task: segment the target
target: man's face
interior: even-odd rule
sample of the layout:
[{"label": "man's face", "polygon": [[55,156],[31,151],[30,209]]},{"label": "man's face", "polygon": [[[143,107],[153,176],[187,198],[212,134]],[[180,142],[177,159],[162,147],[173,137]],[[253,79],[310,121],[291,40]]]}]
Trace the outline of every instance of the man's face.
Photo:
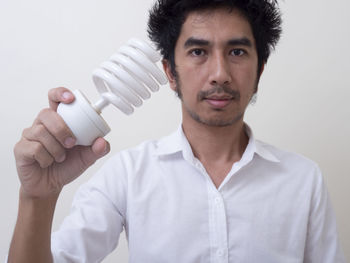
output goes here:
[{"label": "man's face", "polygon": [[189,14],[183,26],[175,48],[175,59],[177,78],[172,77],[168,63],[164,63],[165,70],[170,80],[170,85],[173,90],[177,91],[182,101],[183,121],[195,121],[212,126],[227,126],[243,120],[244,113],[252,96],[256,92],[258,79],[257,72],[258,59],[254,39],[249,22],[237,10],[219,9],[207,11],[196,11]]}]

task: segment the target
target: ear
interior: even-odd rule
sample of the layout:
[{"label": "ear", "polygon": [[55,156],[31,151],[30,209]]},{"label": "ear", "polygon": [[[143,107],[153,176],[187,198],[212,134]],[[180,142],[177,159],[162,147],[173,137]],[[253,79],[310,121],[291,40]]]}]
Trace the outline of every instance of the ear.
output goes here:
[{"label": "ear", "polygon": [[257,93],[258,89],[258,84],[259,82],[265,67],[266,63],[267,62],[264,62],[261,67],[257,80],[257,83],[255,93]]},{"label": "ear", "polygon": [[176,80],[171,71],[171,69],[170,62],[168,60],[164,59],[162,61],[163,68],[166,75],[168,79],[170,87],[172,90],[176,91]]},{"label": "ear", "polygon": [[262,65],[261,69],[259,73],[259,79],[261,77],[265,67],[266,63],[265,61]]}]

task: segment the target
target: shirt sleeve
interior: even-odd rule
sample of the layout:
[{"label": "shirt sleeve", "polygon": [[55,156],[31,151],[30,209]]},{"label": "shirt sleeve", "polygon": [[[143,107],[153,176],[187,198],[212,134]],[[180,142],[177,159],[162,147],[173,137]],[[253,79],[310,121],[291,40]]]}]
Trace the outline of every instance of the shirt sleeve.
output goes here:
[{"label": "shirt sleeve", "polygon": [[121,233],[125,224],[126,188],[126,182],[124,178],[122,166],[118,166],[119,158],[114,158],[106,163],[99,172],[95,175],[85,184],[80,187],[74,198],[70,215],[66,217],[62,224],[57,232],[53,233],[51,241],[51,248],[54,262],[64,263],[93,262],[99,262],[116,248]]},{"label": "shirt sleeve", "polygon": [[330,200],[327,189],[320,171],[317,166],[316,172],[314,189],[310,211],[308,226],[308,230],[305,250],[304,263],[345,263],[345,259],[339,243],[336,224],[336,219]]}]

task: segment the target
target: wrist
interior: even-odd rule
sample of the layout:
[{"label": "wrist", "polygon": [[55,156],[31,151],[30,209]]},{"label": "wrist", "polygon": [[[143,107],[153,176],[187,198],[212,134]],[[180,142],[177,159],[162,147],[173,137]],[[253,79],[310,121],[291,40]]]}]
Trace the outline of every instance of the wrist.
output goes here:
[{"label": "wrist", "polygon": [[26,189],[22,186],[20,187],[19,196],[20,200],[26,201],[39,202],[37,203],[44,202],[56,202],[59,196],[62,189],[60,190],[54,191],[48,194],[38,195],[40,194],[34,194],[30,192],[26,191]]},{"label": "wrist", "polygon": [[60,192],[51,194],[43,197],[33,196],[29,194],[22,187],[20,188],[19,199],[19,205],[22,207],[26,207],[32,210],[32,209],[41,210],[48,212],[53,212],[55,208]]}]

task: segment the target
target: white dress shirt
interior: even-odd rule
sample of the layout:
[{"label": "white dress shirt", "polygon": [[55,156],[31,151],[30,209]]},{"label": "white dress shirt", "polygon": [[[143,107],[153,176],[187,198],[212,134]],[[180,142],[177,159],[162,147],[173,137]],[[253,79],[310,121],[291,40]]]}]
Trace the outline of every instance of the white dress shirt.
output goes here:
[{"label": "white dress shirt", "polygon": [[60,229],[52,237],[52,251],[55,262],[99,262],[117,246],[120,233],[125,229],[129,248],[129,263],[214,263],[218,262],[259,263],[345,263],[338,241],[335,218],[321,173],[317,165],[311,161],[299,155],[279,150],[272,146],[255,140],[248,126],[249,143],[240,161],[234,164],[219,188],[216,188],[200,161],[193,155],[190,145],[181,128],[171,135],[159,140],[146,142],[135,148],[123,151],[111,158],[93,178],[79,189],[74,200],[71,213],[64,221]]}]

